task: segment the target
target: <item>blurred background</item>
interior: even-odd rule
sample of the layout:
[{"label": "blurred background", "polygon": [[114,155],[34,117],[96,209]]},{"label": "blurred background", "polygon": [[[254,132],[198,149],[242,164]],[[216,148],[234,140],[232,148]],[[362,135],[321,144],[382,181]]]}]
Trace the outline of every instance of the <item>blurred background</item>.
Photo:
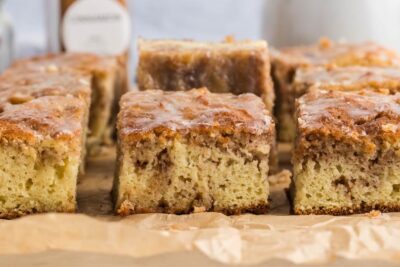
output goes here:
[{"label": "blurred background", "polygon": [[[400,33],[396,25],[400,25],[400,0],[337,0],[333,1],[321,0],[219,0],[215,1],[207,0],[128,0],[129,12],[131,18],[132,28],[131,57],[130,64],[133,69],[136,63],[136,45],[135,41],[138,36],[145,38],[180,38],[217,41],[228,35],[233,35],[238,39],[267,39],[271,46],[277,47],[315,42],[321,36],[326,36],[338,40],[358,41],[373,40],[400,51]],[[51,0],[6,0],[2,9],[11,21],[14,31],[14,59],[48,52],[48,37],[47,24],[50,10],[46,7]]]}]

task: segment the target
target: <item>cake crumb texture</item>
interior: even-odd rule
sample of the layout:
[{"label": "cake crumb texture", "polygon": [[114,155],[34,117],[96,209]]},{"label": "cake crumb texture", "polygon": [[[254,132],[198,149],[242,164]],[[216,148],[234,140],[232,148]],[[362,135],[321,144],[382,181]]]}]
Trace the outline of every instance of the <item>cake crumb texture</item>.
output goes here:
[{"label": "cake crumb texture", "polygon": [[368,91],[352,92],[330,91],[313,91],[300,98],[297,103],[298,135],[296,140],[293,159],[294,169],[294,178],[292,186],[293,200],[293,209],[296,214],[324,214],[341,215],[368,212],[372,210],[378,210],[383,212],[400,210],[400,150],[400,130],[398,126],[400,121],[400,94],[384,95]]},{"label": "cake crumb texture", "polygon": [[137,213],[160,212],[179,214],[202,211],[215,211],[227,214],[238,214],[247,212],[258,213],[266,213],[269,204],[268,200],[269,188],[267,179],[269,154],[274,142],[274,124],[261,99],[251,94],[236,96],[229,94],[211,94],[205,88],[183,92],[166,92],[155,90],[128,93],[121,99],[121,111],[118,117],[118,171],[114,183],[115,210],[118,214],[125,215]]}]

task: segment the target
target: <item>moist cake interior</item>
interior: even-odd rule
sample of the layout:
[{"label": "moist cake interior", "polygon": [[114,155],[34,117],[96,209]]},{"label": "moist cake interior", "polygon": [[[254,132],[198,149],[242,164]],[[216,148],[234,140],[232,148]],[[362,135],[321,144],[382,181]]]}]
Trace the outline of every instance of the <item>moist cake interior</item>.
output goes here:
[{"label": "moist cake interior", "polygon": [[332,214],[339,215],[365,212],[375,209],[383,211],[400,211],[400,130],[398,126],[400,121],[400,95],[383,95],[370,92],[361,92],[315,91],[300,98],[297,111],[298,121],[298,136],[296,142],[293,161],[294,165],[294,210],[296,214]]}]

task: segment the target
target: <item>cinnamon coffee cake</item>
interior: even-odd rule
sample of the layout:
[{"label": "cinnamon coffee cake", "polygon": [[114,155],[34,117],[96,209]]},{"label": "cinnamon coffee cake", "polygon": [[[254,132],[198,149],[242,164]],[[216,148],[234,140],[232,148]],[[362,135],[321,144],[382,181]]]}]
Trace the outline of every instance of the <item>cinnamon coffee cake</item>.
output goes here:
[{"label": "cinnamon coffee cake", "polygon": [[246,212],[263,213],[267,211],[269,188],[267,178],[269,153],[274,144],[274,123],[261,99],[252,94],[244,94],[237,96],[230,94],[213,94],[204,88],[181,92],[167,92],[159,90],[151,90],[127,93],[122,98],[117,124],[118,138],[118,164],[114,187],[115,211],[122,216],[137,213],[161,212],[181,214],[196,211],[214,211],[229,214],[237,214]]},{"label": "cinnamon coffee cake", "polygon": [[83,53],[63,53],[36,57],[18,61],[11,67],[14,69],[21,69],[26,72],[46,70],[61,74],[69,72],[75,72],[79,71],[85,74],[91,75],[92,99],[91,101],[89,125],[88,147],[92,152],[92,154],[96,154],[98,145],[108,141],[112,132],[110,128],[115,126],[110,123],[114,121],[112,112],[114,105],[115,98],[120,98],[117,94],[122,93],[120,88],[115,87],[124,84],[120,80],[118,69],[118,63],[116,58],[112,57],[104,57]]},{"label": "cinnamon coffee cake", "polygon": [[400,211],[400,94],[384,95],[369,91],[351,92],[315,90],[305,95],[298,100],[296,109],[298,121],[297,131],[298,135],[295,144],[293,160],[294,168],[293,195],[293,209],[296,214],[328,214],[339,215],[366,212],[371,210],[390,211]]},{"label": "cinnamon coffee cake", "polygon": [[24,73],[20,69],[10,70],[0,77],[0,170],[1,174],[0,187],[0,218],[12,218],[31,213],[46,212],[73,212],[76,208],[76,187],[79,170],[85,150],[84,143],[88,118],[91,88],[90,83],[91,77],[82,73],[67,72],[61,75],[45,71]]},{"label": "cinnamon coffee cake", "polygon": [[348,67],[319,67],[301,68],[296,71],[291,88],[291,95],[295,97],[291,99],[291,104],[294,105],[294,98],[297,98],[308,92],[312,88],[316,88],[326,90],[355,91],[365,89],[369,89],[378,92],[389,93],[394,94],[400,92],[400,68],[388,67],[378,67],[350,66]]},{"label": "cinnamon coffee cake", "polygon": [[395,52],[391,50],[372,42],[356,43],[336,43],[327,39],[321,39],[319,43],[315,45],[284,48],[278,51],[273,51],[271,55],[272,63],[272,74],[274,81],[275,89],[275,93],[277,97],[276,116],[278,120],[278,136],[280,141],[290,141],[294,140],[295,130],[295,125],[293,122],[294,109],[293,100],[292,84],[296,71],[300,68],[316,66],[340,67],[353,66],[377,66],[381,67],[400,66],[400,56]]},{"label": "cinnamon coffee cake", "polygon": [[207,87],[211,92],[240,94],[245,93],[254,93],[263,99],[268,109],[272,110],[274,99],[274,93],[270,73],[270,65],[267,42],[263,41],[235,41],[229,40],[219,43],[212,43],[188,41],[162,40],[139,40],[139,61],[137,75],[138,86],[140,90],[153,89],[159,89],[168,91],[187,90],[194,88]]},{"label": "cinnamon coffee cake", "polygon": [[[360,66],[338,67],[334,67],[316,67],[300,68],[297,70],[290,88],[290,92],[287,96],[287,104],[294,110],[295,104],[295,100],[306,93],[312,90],[333,90],[346,91],[369,90],[386,94],[391,94],[400,93],[400,68],[388,67],[368,67]],[[295,117],[293,113],[292,116],[286,118],[287,125],[295,125]]]}]

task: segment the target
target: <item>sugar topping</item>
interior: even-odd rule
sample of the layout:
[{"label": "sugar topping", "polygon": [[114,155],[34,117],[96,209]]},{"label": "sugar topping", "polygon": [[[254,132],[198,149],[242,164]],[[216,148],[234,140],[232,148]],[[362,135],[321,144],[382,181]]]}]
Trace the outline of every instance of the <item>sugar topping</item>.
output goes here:
[{"label": "sugar topping", "polygon": [[273,122],[261,99],[252,94],[244,94],[237,96],[230,94],[215,94],[209,93],[207,89],[203,88],[182,92],[166,92],[158,90],[151,90],[139,92],[131,92],[122,97],[121,104],[121,111],[119,117],[118,129],[120,134],[126,137],[132,135],[141,134],[159,129],[166,129],[177,132],[201,130],[220,128],[230,129],[233,131],[243,131],[255,134],[262,134],[270,130]]},{"label": "sugar topping", "polygon": [[358,85],[376,87],[397,86],[400,90],[400,69],[391,67],[387,68],[375,67],[351,66],[349,67],[333,68],[317,67],[301,68],[297,70],[294,81],[295,84],[306,84],[310,86],[316,86],[328,89],[330,86],[353,86]]},{"label": "sugar topping", "polygon": [[328,91],[319,90],[310,92],[299,99],[298,104],[299,130],[303,135],[309,133],[319,133],[323,135],[330,134],[338,138],[351,138],[355,140],[361,138],[366,137],[371,140],[379,136],[385,139],[386,137],[392,139],[393,135],[400,135],[400,94],[386,95],[368,91],[354,92]]},{"label": "sugar topping", "polygon": [[304,65],[322,65],[345,66],[357,65],[374,66],[400,66],[400,56],[394,51],[386,48],[373,42],[354,43],[336,42],[330,41],[328,46],[326,40],[321,44],[317,44],[306,46],[289,47],[281,49],[279,52],[275,52],[274,57],[278,60],[286,62],[289,64]]}]

